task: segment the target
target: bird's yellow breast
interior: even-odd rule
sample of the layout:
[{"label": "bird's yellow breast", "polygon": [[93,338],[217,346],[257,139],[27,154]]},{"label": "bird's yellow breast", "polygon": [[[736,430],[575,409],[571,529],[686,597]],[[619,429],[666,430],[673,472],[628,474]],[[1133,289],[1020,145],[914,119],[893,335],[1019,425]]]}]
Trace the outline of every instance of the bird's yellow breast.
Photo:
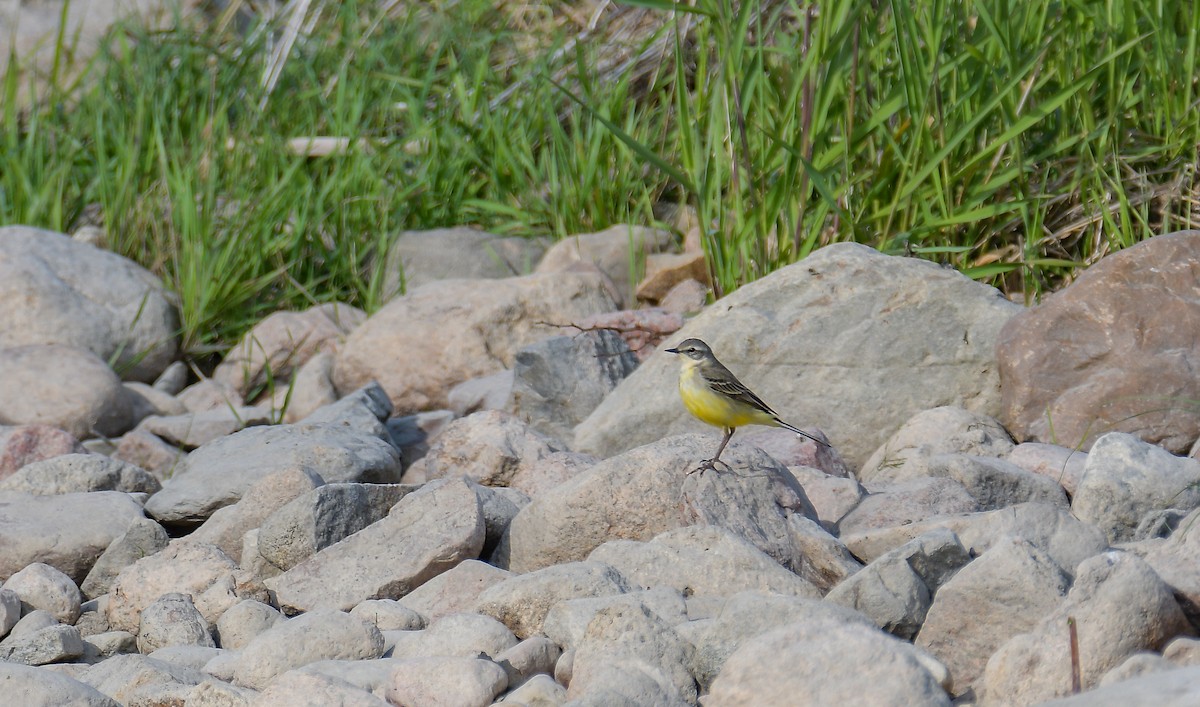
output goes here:
[{"label": "bird's yellow breast", "polygon": [[679,391],[685,407],[698,419],[710,425],[725,428],[735,428],[750,424],[775,425],[774,420],[760,410],[713,390],[705,380],[694,362],[687,362],[693,365],[685,365],[679,378]]}]

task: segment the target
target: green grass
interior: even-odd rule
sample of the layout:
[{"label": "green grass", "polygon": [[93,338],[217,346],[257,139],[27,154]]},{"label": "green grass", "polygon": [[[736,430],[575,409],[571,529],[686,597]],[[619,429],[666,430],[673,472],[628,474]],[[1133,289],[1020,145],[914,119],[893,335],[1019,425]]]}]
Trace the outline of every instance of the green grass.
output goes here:
[{"label": "green grass", "polygon": [[[290,52],[271,91],[262,82],[277,32],[202,31],[186,23],[160,34],[133,26],[116,28],[80,83],[54,80],[31,111],[17,109],[18,72],[0,77],[0,221],[67,230],[98,214],[113,248],[155,270],[181,298],[185,348],[195,358],[221,351],[268,311],[337,299],[373,310],[380,305],[382,251],[399,230],[470,224],[509,234],[562,236],[625,222],[649,224],[658,201],[686,202],[698,215],[719,296],[797,259],[825,243],[848,240],[952,264],[969,275],[1034,300],[1104,254],[1160,233],[1196,225],[1195,167],[1200,135],[1196,57],[1200,19],[1191,2],[1004,0],[914,3],[831,0],[809,15],[801,4],[699,0],[685,13],[660,0],[634,2],[663,21],[646,39],[666,58],[647,69],[600,75],[605,46],[546,30],[522,35],[490,1],[464,0],[456,3],[404,3],[393,17],[379,17],[375,4],[337,3]],[[317,158],[292,155],[286,140],[307,136],[364,138],[346,154]]]}]

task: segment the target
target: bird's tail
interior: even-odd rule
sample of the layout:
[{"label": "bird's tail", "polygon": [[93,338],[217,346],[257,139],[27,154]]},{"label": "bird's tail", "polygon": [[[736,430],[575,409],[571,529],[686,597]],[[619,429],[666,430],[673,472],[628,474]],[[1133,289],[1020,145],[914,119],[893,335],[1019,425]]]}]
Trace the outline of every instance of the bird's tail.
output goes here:
[{"label": "bird's tail", "polygon": [[773,419],[782,427],[816,442],[821,445],[827,447],[832,446],[827,442],[822,440],[794,426],[787,423],[777,417]]}]

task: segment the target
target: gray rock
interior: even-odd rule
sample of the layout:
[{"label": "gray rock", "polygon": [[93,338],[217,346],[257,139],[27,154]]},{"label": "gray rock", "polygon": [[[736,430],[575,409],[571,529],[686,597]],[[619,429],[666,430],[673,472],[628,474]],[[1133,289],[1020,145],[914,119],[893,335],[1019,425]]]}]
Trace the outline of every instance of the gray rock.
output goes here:
[{"label": "gray rock", "polygon": [[0,661],[0,684],[4,684],[6,695],[21,695],[21,704],[27,707],[54,707],[60,705],[71,705],[75,707],[121,707],[117,702],[87,684],[47,669]]},{"label": "gray rock", "polygon": [[1064,654],[1065,637],[1069,635],[1068,620],[1073,619],[1082,630],[1078,631],[1081,682],[1085,689],[1094,687],[1102,675],[1137,650],[1157,650],[1172,637],[1192,631],[1169,589],[1145,562],[1130,554],[1112,551],[1085,560],[1077,567],[1075,581],[1066,598],[1056,609],[1041,619],[1031,632],[1017,635],[1007,641],[989,658],[983,678],[984,704],[1019,702],[1028,703],[1069,695],[1071,683],[1071,664]]},{"label": "gray rock", "polygon": [[710,448],[713,436],[685,435],[665,439],[600,462],[573,480],[538,496],[513,520],[508,533],[508,567],[521,572],[583,558],[602,543],[615,539],[648,540],[663,532],[688,525],[715,525],[739,535],[790,569],[801,570],[809,562],[791,536],[790,516],[813,518],[815,514],[794,477],[759,449],[734,442],[723,455],[731,470],[689,475]]},{"label": "gray rock", "polygon": [[979,502],[957,480],[941,477],[925,477],[873,486],[870,493],[840,519],[838,526],[840,535],[866,532],[873,529],[902,526],[946,515],[973,512],[981,510]]},{"label": "gray rock", "polygon": [[212,646],[190,645],[172,645],[157,649],[148,654],[148,657],[176,666],[202,670],[215,660],[225,655],[226,651]]},{"label": "gray rock", "polygon": [[69,454],[28,464],[0,482],[0,490],[21,492],[42,495],[112,490],[128,493],[154,493],[162,487],[158,480],[139,467],[117,460],[94,454]]},{"label": "gray rock", "polygon": [[[533,636],[494,656],[493,661],[504,669],[507,675],[510,690],[538,676],[548,677],[553,673],[555,665],[562,651],[552,640],[539,636]],[[565,690],[562,694],[565,702]]]},{"label": "gray rock", "polygon": [[85,638],[91,635],[107,632],[111,630],[106,617],[108,595],[106,594],[82,603],[82,613],[74,624]]},{"label": "gray rock", "polygon": [[729,656],[748,640],[779,627],[794,622],[829,621],[860,624],[866,627],[873,627],[871,620],[856,611],[828,602],[755,591],[738,593],[723,601],[712,619],[694,621],[676,626],[676,630],[696,648],[691,668],[703,691],[707,691]]},{"label": "gray rock", "polygon": [[377,629],[346,613],[333,610],[319,609],[276,624],[253,639],[245,646],[234,676],[236,684],[257,689],[265,687],[275,676],[318,660],[333,659],[371,659],[380,657],[384,649],[383,637]]},{"label": "gray rock", "polygon": [[493,487],[471,484],[479,500],[485,524],[485,541],[481,556],[488,557],[493,553],[516,515],[531,501],[528,495],[514,488]]},{"label": "gray rock", "polygon": [[265,589],[240,569],[234,561],[212,545],[181,540],[173,542],[166,549],[137,561],[120,572],[113,584],[105,612],[112,629],[138,632],[142,611],[164,594],[175,592],[190,595],[195,606],[209,624],[214,624],[224,611],[245,598],[265,598]]},{"label": "gray rock", "polygon": [[352,429],[362,433],[372,435],[391,443],[392,439],[385,424],[394,412],[394,407],[388,395],[377,382],[372,381],[359,388],[346,394],[339,400],[328,405],[322,406],[300,421],[303,425],[316,425],[321,424]]},{"label": "gray rock", "polygon": [[944,516],[900,526],[843,534],[842,538],[857,557],[870,561],[922,534],[938,528],[948,529],[957,534],[964,547],[976,555],[986,551],[999,538],[1008,535],[1024,539],[1049,555],[1051,559],[1070,575],[1081,561],[1106,550],[1108,544],[1102,533],[1094,526],[1075,519],[1068,510],[1056,505],[1040,503],[1026,503],[993,511]]},{"label": "gray rock", "polygon": [[[77,582],[82,581],[103,550],[136,519],[143,517],[141,506],[125,493],[106,491],[100,492],[38,496],[17,492],[0,492],[0,546],[5,550],[0,555],[0,579],[5,579],[31,563],[40,562],[53,566]],[[72,519],[68,524],[61,521],[65,518]]]},{"label": "gray rock", "polygon": [[1074,496],[1079,482],[1083,474],[1088,453],[1051,444],[1027,442],[1015,446],[1007,457],[1008,461],[1024,469],[1050,478],[1061,485],[1069,495]]},{"label": "gray rock", "polygon": [[1069,285],[1008,321],[995,344],[1003,395],[1001,419],[1020,441],[1051,442],[1086,451],[1104,432],[1128,432],[1177,454],[1185,452],[1200,435],[1200,419],[1186,406],[1174,402],[1200,398],[1200,382],[1194,373],[1198,363],[1190,332],[1200,323],[1200,303],[1189,264],[1200,251],[1200,232],[1185,231],[1152,237],[1092,264]]},{"label": "gray rock", "polygon": [[977,691],[988,659],[1008,638],[1033,629],[1040,619],[1058,607],[1070,584],[1070,578],[1047,554],[1024,540],[1010,537],[1000,539],[987,551],[956,574],[938,590],[915,642],[929,651],[945,664],[954,677],[956,691],[961,694],[973,688]]},{"label": "gray rock", "polygon": [[[363,600],[374,598],[398,598],[462,561],[478,557],[484,541],[484,522],[477,497],[466,481],[449,479],[432,482],[401,500],[384,519],[325,549],[279,576],[266,580],[266,584],[275,592],[281,608],[306,611],[316,608],[351,608]],[[397,537],[409,539],[403,543],[395,542]]]},{"label": "gray rock", "polygon": [[588,556],[588,560],[605,563],[613,567],[633,585],[643,588],[669,587],[688,596],[727,596],[746,590],[759,590],[818,599],[822,594],[814,585],[787,569],[746,540],[722,528],[707,526],[692,526],[662,533],[648,542],[614,540],[602,544]]},{"label": "gray rock", "polygon": [[1157,544],[1142,555],[1145,560],[1171,589],[1185,614],[1195,626],[1200,620],[1200,509],[1193,512],[1181,521],[1178,529],[1167,539]]},{"label": "gray rock", "polygon": [[283,615],[275,608],[265,603],[253,600],[244,600],[228,608],[218,619],[216,623],[217,634],[221,647],[225,649],[239,650],[243,648],[254,638],[284,619]]},{"label": "gray rock", "polygon": [[950,705],[950,700],[915,648],[872,628],[830,620],[791,623],[748,640],[729,657],[714,681],[705,703],[707,707],[744,704],[797,706],[802,705],[862,704],[879,705]]},{"label": "gray rock", "polygon": [[630,588],[628,582],[612,567],[602,563],[589,561],[562,564],[515,576],[490,587],[479,594],[474,610],[503,622],[520,640],[542,632],[545,619],[549,611],[558,601],[583,597],[593,597],[627,593]]},{"label": "gray rock", "polygon": [[200,412],[217,409],[239,408],[245,405],[245,401],[240,393],[231,386],[209,378],[204,378],[190,385],[178,393],[176,397],[189,410],[193,412]]},{"label": "gray rock", "polygon": [[297,498],[322,486],[325,482],[316,472],[308,469],[287,469],[275,473],[260,480],[249,489],[237,503],[217,509],[201,526],[188,536],[189,540],[215,545],[236,562],[240,562],[244,536],[247,532],[260,526],[275,512]]},{"label": "gray rock", "polygon": [[50,612],[43,609],[32,609],[24,614],[14,625],[4,641],[0,641],[0,645],[5,645],[12,641],[32,634],[45,628],[58,625],[58,620]]},{"label": "gray rock", "polygon": [[395,600],[387,599],[375,599],[362,601],[348,613],[374,626],[381,631],[413,631],[425,628],[426,623],[421,614]]},{"label": "gray rock", "polygon": [[469,226],[401,232],[387,250],[382,297],[384,301],[432,281],[463,278],[470,279],[501,278],[530,273],[541,259],[547,244],[541,240],[518,237],[501,237]]},{"label": "gray rock", "polygon": [[178,593],[168,593],[160,596],[141,612],[138,632],[137,643],[139,652],[148,654],[165,647],[177,645],[215,647],[215,643],[209,631],[208,623],[193,604],[189,595]]},{"label": "gray rock", "polygon": [[507,687],[507,676],[504,669],[489,660],[466,657],[432,657],[409,660],[393,672],[386,693],[388,701],[393,704],[428,705],[432,707],[486,707]]},{"label": "gray rock", "polygon": [[221,407],[195,412],[189,412],[168,416],[153,415],[145,418],[138,424],[138,428],[155,435],[171,446],[189,451],[248,427],[274,423],[272,411],[266,407],[256,406]]},{"label": "gray rock", "polygon": [[858,477],[866,483],[880,483],[904,481],[925,476],[929,458],[940,454],[963,454],[985,457],[1003,457],[1015,447],[1012,438],[998,421],[987,415],[952,406],[943,406],[919,412],[904,423],[864,464]]},{"label": "gray rock", "polygon": [[601,232],[572,235],[557,242],[548,249],[536,268],[537,273],[563,273],[576,271],[581,264],[597,267],[611,280],[617,293],[617,301],[630,304],[635,302],[635,288],[637,283],[633,281],[633,272],[641,272],[647,255],[664,251],[672,245],[675,239],[668,231],[623,224],[613,226]]},{"label": "gray rock", "polygon": [[366,314],[355,307],[335,302],[315,306],[300,312],[281,311],[272,313],[261,320],[234,345],[212,374],[214,379],[237,390],[243,395],[253,398],[256,393],[270,386],[285,387],[293,372],[318,353],[336,351],[341,339],[367,318]]},{"label": "gray rock", "polygon": [[688,668],[692,661],[693,648],[653,611],[641,604],[628,605],[616,604],[598,611],[589,624],[575,651],[568,697],[575,698],[593,692],[596,687],[607,688],[612,686],[611,679],[616,671],[636,678],[637,673],[646,673],[675,702],[696,703],[698,695],[697,683]]},{"label": "gray rock", "polygon": [[[1002,324],[1021,309],[996,291],[929,262],[911,258],[889,257],[862,245],[843,243],[822,248],[800,262],[779,270],[722,299],[722,307],[706,310],[679,330],[670,341],[694,337],[704,339],[731,370],[754,391],[773,391],[767,402],[792,424],[814,424],[829,433],[841,453],[857,467],[899,427],[919,411],[947,403],[985,414],[999,411],[1000,394],[993,347]],[[700,428],[679,402],[676,386],[679,364],[675,357],[658,353],[620,384],[576,430],[575,449],[605,457],[666,436]],[[845,364],[870,375],[845,377],[832,373]]]},{"label": "gray rock", "polygon": [[123,386],[134,412],[133,418],[139,421],[151,415],[168,416],[185,414],[187,410],[186,406],[175,397],[173,393],[166,392],[155,387],[144,383],[135,382],[124,382]]},{"label": "gray rock", "polygon": [[1155,673],[1127,680],[1093,690],[1089,690],[1075,696],[1052,700],[1041,703],[1042,707],[1189,707],[1200,701],[1200,666]]},{"label": "gray rock", "polygon": [[139,704],[181,704],[193,688],[208,677],[199,670],[174,665],[138,654],[126,654],[115,656],[90,667],[79,679],[124,705]]},{"label": "gray rock", "polygon": [[160,481],[172,477],[187,457],[187,453],[168,444],[153,434],[136,428],[121,437],[112,458],[132,464],[145,470]]},{"label": "gray rock", "polygon": [[281,425],[248,428],[205,445],[190,454],[183,466],[146,505],[146,511],[164,524],[194,526],[205,520],[217,509],[236,502],[257,482],[279,471],[287,469],[306,469],[318,473],[327,483],[348,482],[387,483],[397,481],[400,474],[399,455],[390,444],[377,437],[330,425]]},{"label": "gray rock", "polygon": [[121,435],[133,426],[130,403],[118,377],[105,362],[88,351],[60,345],[37,344],[10,348],[0,348],[0,424],[14,425],[43,424],[62,428],[79,439],[99,435],[113,437]]},{"label": "gray rock", "polygon": [[557,683],[551,675],[545,674],[539,674],[531,677],[509,692],[504,697],[504,702],[515,706],[532,707],[557,707],[568,702],[566,689]]},{"label": "gray rock", "polygon": [[90,599],[108,593],[113,583],[120,571],[139,559],[153,554],[167,547],[169,540],[168,534],[158,523],[146,518],[136,518],[124,533],[115,538],[101,554],[80,586],[83,595]]},{"label": "gray rock", "polygon": [[408,664],[408,660],[387,658],[351,660],[340,660],[332,659],[315,661],[292,672],[337,678],[380,697],[385,695],[393,672]]},{"label": "gray rock", "polygon": [[1159,654],[1147,651],[1132,654],[1121,663],[1104,674],[1098,682],[1098,687],[1104,687],[1145,675],[1164,672],[1174,669],[1176,666]]},{"label": "gray rock", "polygon": [[788,469],[800,484],[817,514],[817,519],[824,528],[832,532],[836,531],[839,520],[862,501],[868,492],[854,479],[829,474],[809,466],[789,466]]},{"label": "gray rock", "polygon": [[417,612],[428,624],[445,615],[466,612],[473,609],[480,594],[489,588],[514,576],[511,572],[497,568],[477,560],[467,560],[433,578],[398,600],[398,604]]},{"label": "gray rock", "polygon": [[537,460],[523,464],[518,469],[511,481],[512,487],[520,489],[531,497],[536,496],[571,480],[596,464],[598,460],[594,456],[573,452],[553,452]]},{"label": "gray rock", "polygon": [[54,624],[29,633],[17,635],[15,631],[0,644],[0,660],[34,666],[68,661],[84,656],[84,647],[78,630],[73,626]]},{"label": "gray rock", "polygon": [[13,590],[0,587],[0,639],[7,635],[10,630],[15,626],[21,616],[21,600],[17,593]]},{"label": "gray rock", "polygon": [[825,600],[862,612],[882,629],[902,639],[912,640],[923,624],[935,593],[945,580],[970,561],[970,557],[951,531],[940,530],[921,536],[881,556],[831,590]]},{"label": "gray rock", "polygon": [[403,465],[406,469],[419,459],[425,458],[434,440],[455,418],[454,412],[447,410],[439,410],[392,418],[385,422],[393,445],[400,450]]},{"label": "gray rock", "polygon": [[167,366],[152,384],[155,389],[167,394],[174,396],[183,390],[187,385],[189,377],[189,368],[181,361],[173,361]]},{"label": "gray rock", "polygon": [[562,450],[561,444],[532,429],[526,423],[507,413],[493,410],[479,412],[451,422],[442,432],[425,457],[428,478],[457,477],[465,475],[473,481],[489,486],[510,486],[520,489],[514,482],[524,469],[551,454]]},{"label": "gray rock", "polygon": [[445,280],[429,283],[389,302],[349,336],[335,363],[334,380],[338,390],[345,392],[377,379],[400,410],[421,410],[448,407],[447,392],[454,384],[512,367],[516,352],[532,342],[562,332],[554,325],[569,324],[591,314],[612,310],[616,307],[598,274],[543,274],[492,280]]},{"label": "gray rock", "polygon": [[654,589],[606,596],[571,599],[560,601],[553,605],[545,618],[542,630],[553,643],[564,649],[576,648],[583,638],[590,623],[600,611],[619,605],[626,607],[644,607],[652,612],[668,626],[675,626],[688,620],[684,595],[672,588],[659,587]]},{"label": "gray rock", "polygon": [[1162,448],[1142,442],[1128,433],[1110,433],[1098,439],[1092,447],[1072,503],[1072,511],[1080,519],[1097,525],[1112,542],[1131,540],[1143,516],[1152,511],[1172,508],[1191,510],[1200,506],[1200,461],[1173,456]]},{"label": "gray rock", "polygon": [[282,421],[289,424],[296,423],[324,406],[337,402],[338,398],[337,392],[332,380],[335,358],[332,353],[321,352],[315,355],[297,369],[290,385],[285,388],[276,388],[271,400],[271,409],[283,412]]},{"label": "gray rock", "polygon": [[137,639],[134,634],[124,631],[107,631],[88,635],[83,637],[84,651],[83,661],[94,663],[116,655],[138,652]]},{"label": "gray rock", "polygon": [[180,327],[177,312],[158,278],[135,263],[117,254],[74,241],[63,234],[22,226],[0,227],[0,301],[25,303],[22,307],[8,307],[0,319],[0,349],[33,344],[62,344],[91,352],[101,360],[111,360],[127,380],[153,381],[176,356]]},{"label": "gray rock", "polygon": [[337,705],[341,707],[387,707],[388,703],[379,697],[334,676],[313,674],[293,669],[281,675],[274,680],[250,702],[251,707],[272,707],[276,705],[290,705],[318,707],[324,705]]},{"label": "gray rock", "polygon": [[958,454],[934,455],[928,459],[927,475],[952,478],[962,484],[969,494],[978,502],[980,510],[991,510],[1026,502],[1042,502],[1067,506],[1067,498],[1062,486],[1052,479],[1025,470],[1003,459]]},{"label": "gray rock", "polygon": [[527,346],[516,354],[513,370],[513,382],[510,406],[513,413],[535,430],[557,440],[572,441],[574,427],[585,419],[616,386],[637,367],[639,361],[616,331],[583,331],[577,335],[552,337]]},{"label": "gray rock", "polygon": [[192,688],[185,699],[185,707],[250,707],[253,701],[260,693],[254,690],[238,687],[214,678],[210,678]]},{"label": "gray rock", "polygon": [[35,609],[42,609],[51,613],[59,622],[73,624],[80,617],[82,598],[79,589],[69,577],[53,567],[42,563],[32,563],[7,579],[3,585],[4,589],[12,591],[19,597],[22,610],[26,612]]},{"label": "gray rock", "polygon": [[481,411],[506,409],[511,396],[514,378],[512,370],[506,369],[490,374],[468,379],[451,387],[446,397],[448,409],[457,417],[464,417]]},{"label": "gray rock", "polygon": [[282,570],[290,569],[319,551],[336,543],[385,518],[393,507],[416,488],[412,485],[339,483],[323,485],[297,497],[270,515],[262,524],[258,538],[258,548],[261,556]]},{"label": "gray rock", "polygon": [[478,614],[464,613],[445,616],[432,623],[424,630],[389,632],[394,640],[389,657],[402,659],[428,657],[451,656],[474,657],[494,657],[516,645],[518,641],[509,629],[495,619]]}]

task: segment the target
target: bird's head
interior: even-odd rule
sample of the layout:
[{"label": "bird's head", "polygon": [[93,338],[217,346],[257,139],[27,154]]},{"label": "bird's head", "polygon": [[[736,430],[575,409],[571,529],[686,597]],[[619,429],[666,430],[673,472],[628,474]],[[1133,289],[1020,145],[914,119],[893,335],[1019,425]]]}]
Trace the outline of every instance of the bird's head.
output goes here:
[{"label": "bird's head", "polygon": [[667,352],[684,356],[695,361],[699,361],[712,357],[712,352],[710,347],[704,342],[695,338],[689,338],[680,343],[674,348],[666,349]]}]

